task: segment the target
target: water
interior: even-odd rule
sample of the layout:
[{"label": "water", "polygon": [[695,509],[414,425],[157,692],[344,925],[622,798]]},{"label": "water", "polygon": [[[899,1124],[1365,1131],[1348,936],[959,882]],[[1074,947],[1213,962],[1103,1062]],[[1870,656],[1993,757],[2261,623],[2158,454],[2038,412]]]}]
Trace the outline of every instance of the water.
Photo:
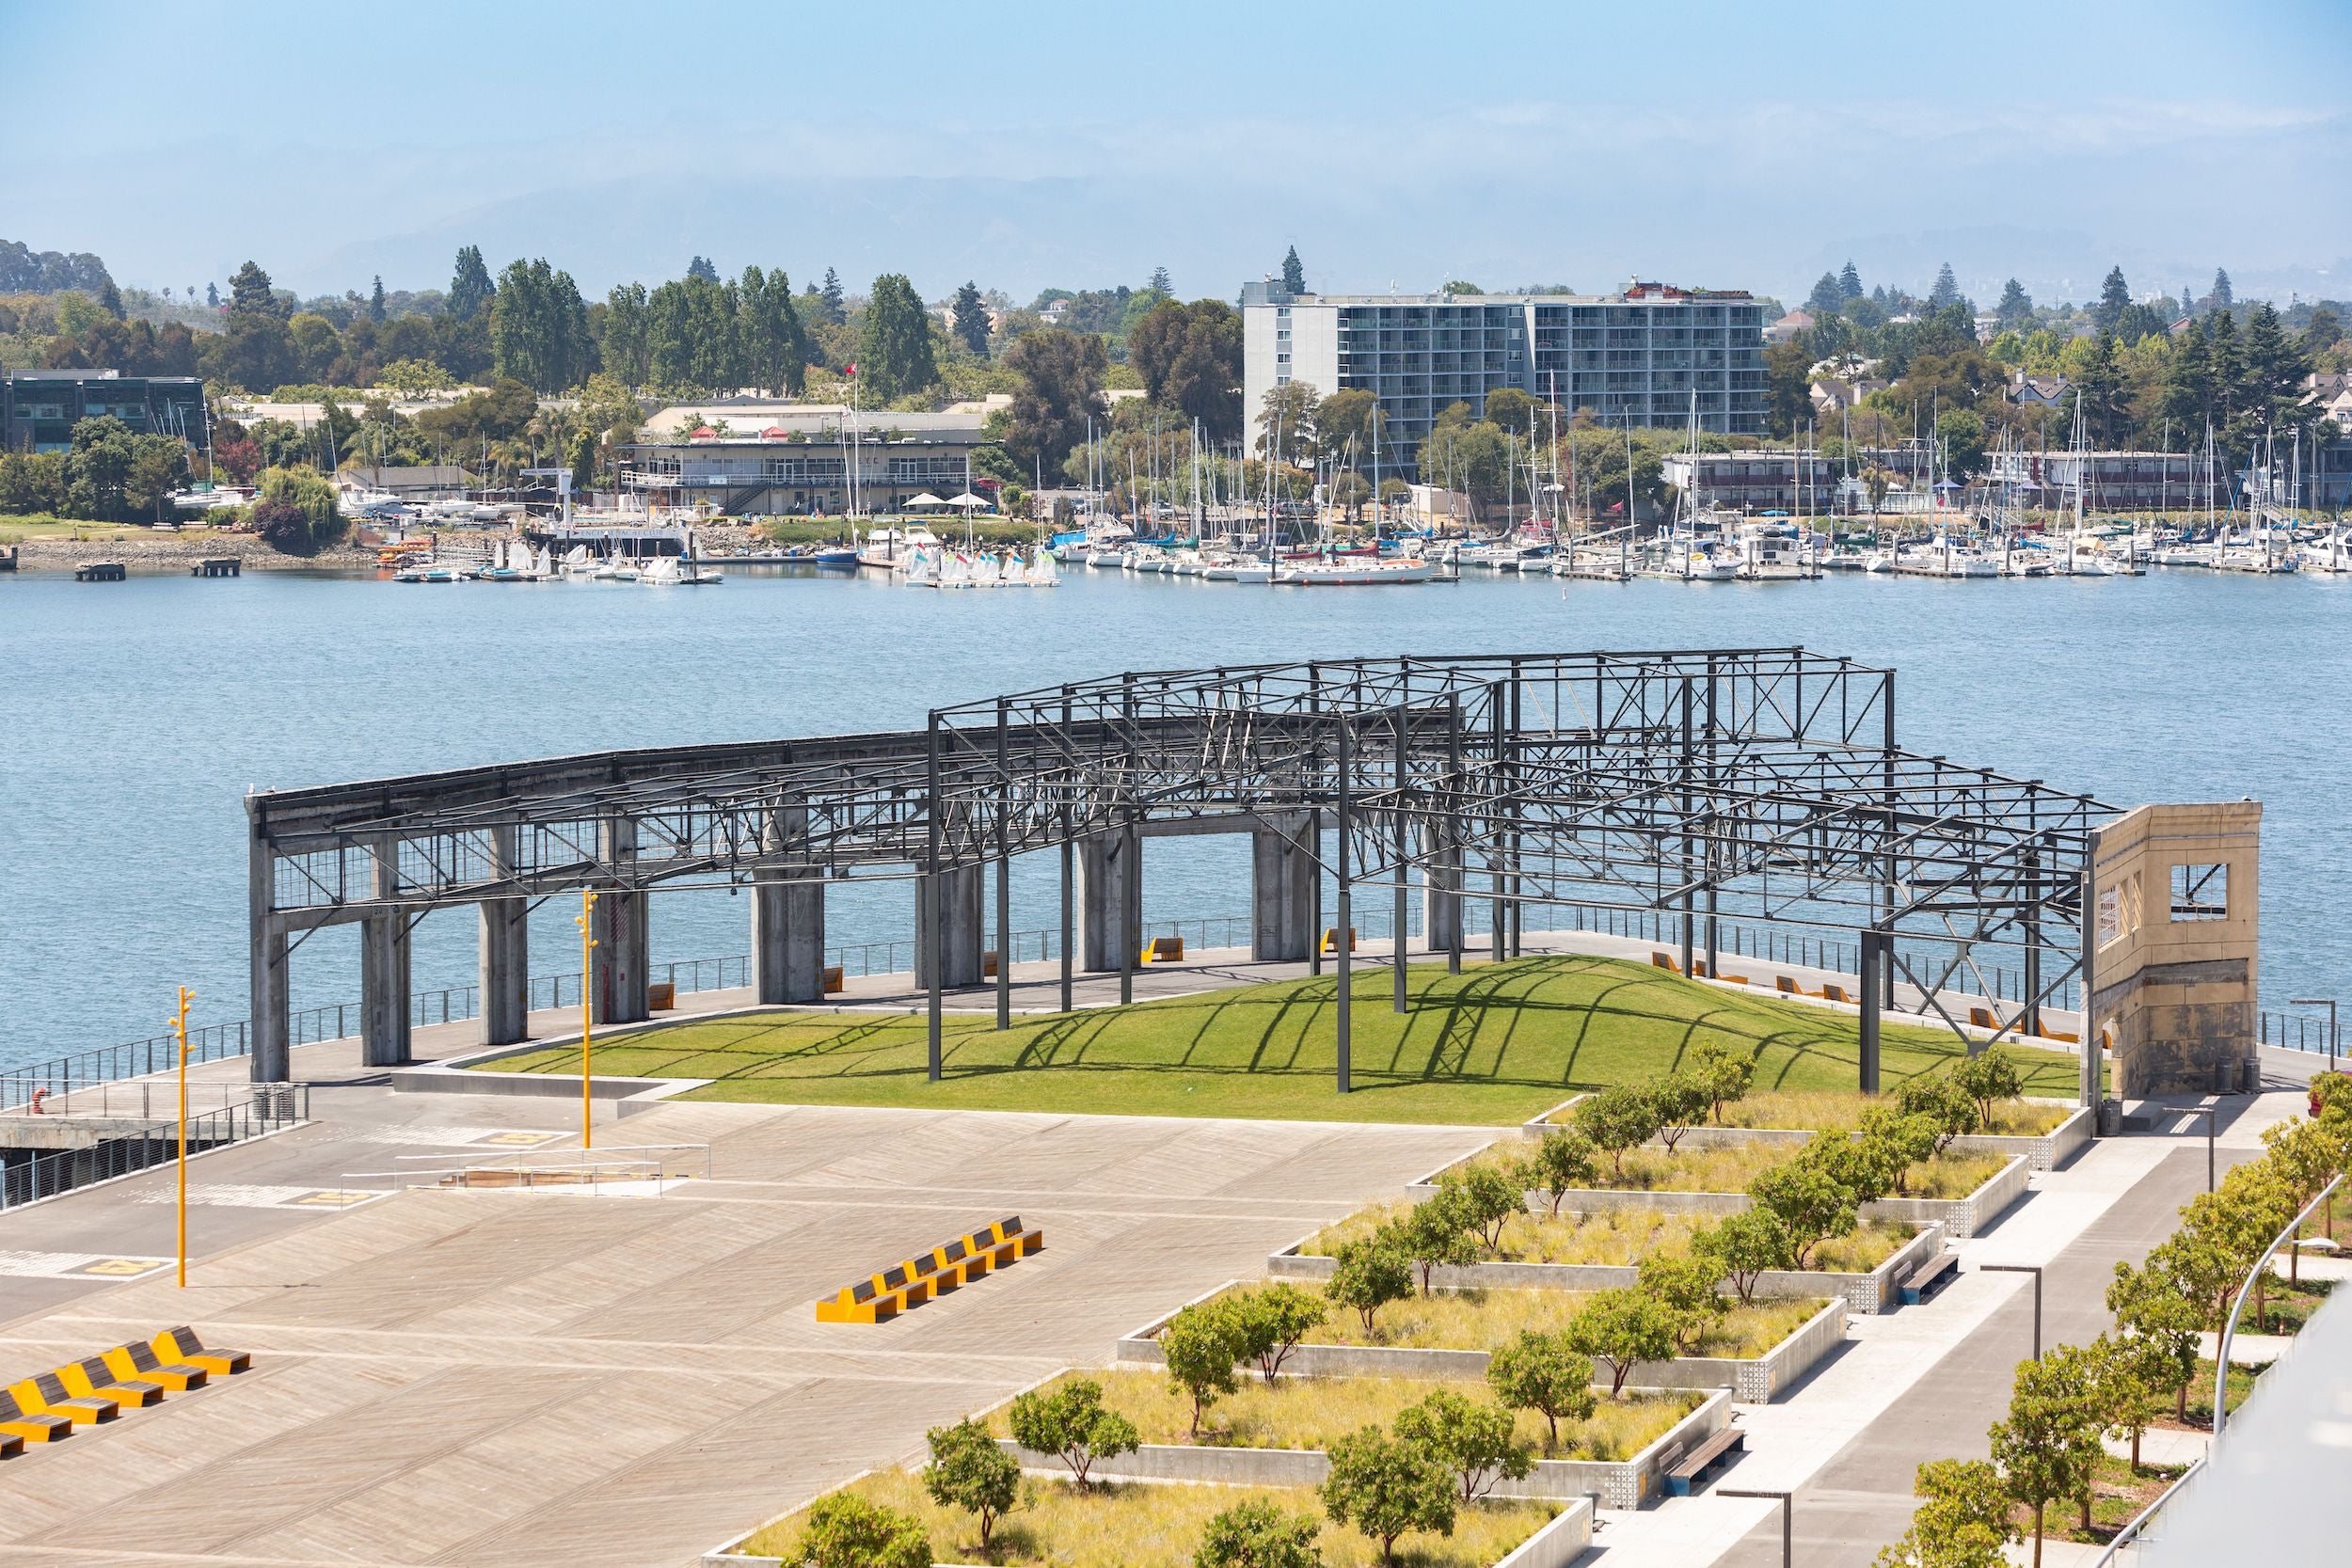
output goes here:
[{"label": "water", "polygon": [[[0,739],[0,1067],[157,1032],[177,983],[195,988],[199,1022],[246,1013],[245,792],[604,748],[919,726],[929,706],[1120,670],[1358,655],[1799,644],[1897,668],[1900,743],[2115,802],[2255,797],[2265,801],[2263,990],[2267,1004],[2334,991],[2352,947],[2334,908],[2351,848],[2339,770],[2352,648],[2343,637],[2352,581],[2158,572],[2141,579],[1956,582],[1838,576],[1812,584],[1593,583],[1476,577],[1457,586],[1326,591],[1275,590],[1075,570],[1059,590],[936,594],[879,581],[736,572],[717,590],[579,585],[415,587],[310,573],[82,585],[51,574],[0,578],[0,668],[8,672]],[[1247,914],[1247,842],[1214,838],[1152,844],[1145,883],[1148,919]],[[747,902],[701,892],[656,902],[655,962],[746,952]],[[836,889],[827,911],[831,943],[907,938],[912,922],[905,885]],[[294,958],[296,1008],[357,997],[357,930],[319,932]],[[469,912],[429,915],[415,931],[416,990],[469,984],[476,962]],[[553,899],[533,913],[532,970],[540,974],[579,968],[570,905]],[[1015,930],[1054,924],[1049,856],[1016,886]]]}]

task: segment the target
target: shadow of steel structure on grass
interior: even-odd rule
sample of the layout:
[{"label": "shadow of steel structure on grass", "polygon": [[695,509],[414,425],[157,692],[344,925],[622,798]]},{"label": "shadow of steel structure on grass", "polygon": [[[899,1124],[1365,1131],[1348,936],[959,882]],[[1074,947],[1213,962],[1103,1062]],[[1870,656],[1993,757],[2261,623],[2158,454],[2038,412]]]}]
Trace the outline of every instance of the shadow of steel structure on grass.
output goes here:
[{"label": "shadow of steel structure on grass", "polygon": [[[752,983],[763,1004],[821,1001],[824,884],[840,879],[911,878],[917,883],[916,981],[928,993],[934,1077],[945,992],[984,986],[986,930],[1012,930],[1007,866],[1015,855],[1059,852],[1062,1000],[1076,968],[1120,974],[1125,998],[1139,960],[1141,839],[1214,832],[1254,835],[1253,954],[1324,967],[1327,933],[1350,930],[1359,898],[1387,896],[1399,933],[1416,894],[1427,951],[1460,966],[1472,900],[1486,904],[1491,956],[1516,956],[1527,911],[1629,911],[1666,931],[1677,968],[1711,974],[1728,924],[1857,936],[1862,1085],[1876,1087],[1881,1013],[1896,1000],[1970,1039],[2044,1037],[2046,1013],[2087,996],[2086,919],[2097,832],[2117,814],[2094,800],[1898,747],[1895,672],[1790,648],[1382,657],[1123,673],[933,710],[921,730],[608,752],[248,796],[253,1071],[261,1079],[287,1073],[287,964],[310,934],[336,924],[362,927],[364,1059],[389,1066],[406,1059],[407,929],[426,911],[471,904],[481,912],[484,1043],[518,1040],[524,1008],[523,918],[531,900],[598,889],[594,1007],[603,1022],[645,1018],[647,895],[661,889],[738,886],[752,891]],[[1968,1033],[1969,1005],[1998,994],[1994,965],[2014,975],[1994,1027]],[[1353,992],[1338,989],[1339,1087],[1347,1088]],[[1367,955],[1333,940],[1328,961],[1343,983]],[[1009,1022],[1010,964],[993,966],[997,1020]],[[2097,1095],[2097,1050],[2085,1051],[2084,1102]],[[1410,1005],[1400,963],[1392,1005]]]}]

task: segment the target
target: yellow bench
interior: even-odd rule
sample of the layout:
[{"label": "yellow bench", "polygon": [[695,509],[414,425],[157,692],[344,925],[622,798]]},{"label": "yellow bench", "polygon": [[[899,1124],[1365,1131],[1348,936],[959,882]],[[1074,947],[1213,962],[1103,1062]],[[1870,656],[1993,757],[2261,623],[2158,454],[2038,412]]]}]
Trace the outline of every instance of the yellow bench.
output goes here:
[{"label": "yellow bench", "polygon": [[[1332,954],[1338,951],[1338,933],[1336,928],[1325,928],[1322,939],[1322,953]],[[1358,943],[1358,935],[1354,927],[1350,927],[1347,934],[1347,947],[1351,953],[1356,950]]]},{"label": "yellow bench", "polygon": [[154,1354],[165,1361],[191,1366],[222,1377],[247,1370],[250,1364],[249,1353],[234,1351],[213,1351],[204,1345],[191,1327],[181,1325],[155,1336],[151,1343]]},{"label": "yellow bench", "polygon": [[1673,957],[1664,952],[1653,951],[1650,959],[1652,966],[1671,973],[1679,974],[1681,970]]},{"label": "yellow bench", "polygon": [[113,1402],[127,1408],[141,1409],[161,1400],[164,1390],[161,1385],[148,1381],[117,1379],[102,1359],[93,1357],[80,1362],[68,1363],[56,1369],[56,1375],[68,1393],[81,1399]]},{"label": "yellow bench", "polygon": [[1146,964],[1182,961],[1184,956],[1184,943],[1180,936],[1151,938],[1140,951],[1139,962]]},{"label": "yellow bench", "polygon": [[77,1398],[69,1394],[54,1372],[37,1374],[8,1386],[8,1393],[20,1410],[29,1415],[63,1418],[77,1426],[97,1424],[117,1419],[120,1410],[117,1402],[109,1399]]},{"label": "yellow bench", "polygon": [[821,987],[824,993],[829,994],[839,992],[846,990],[843,966],[829,966],[822,971]]},{"label": "yellow bench", "polygon": [[18,1403],[11,1393],[0,1390],[0,1436],[19,1444],[54,1442],[71,1434],[73,1424],[69,1418],[44,1412],[27,1411]]},{"label": "yellow bench", "polygon": [[879,1323],[1009,1265],[1043,1246],[1042,1229],[1023,1227],[1018,1216],[1012,1216],[919,1253],[914,1258],[843,1289],[813,1305],[817,1321],[822,1323]]},{"label": "yellow bench", "polygon": [[203,1386],[210,1376],[203,1369],[184,1364],[166,1364],[158,1358],[151,1346],[143,1342],[135,1341],[103,1352],[102,1359],[119,1380],[151,1382],[171,1392],[181,1392]]}]

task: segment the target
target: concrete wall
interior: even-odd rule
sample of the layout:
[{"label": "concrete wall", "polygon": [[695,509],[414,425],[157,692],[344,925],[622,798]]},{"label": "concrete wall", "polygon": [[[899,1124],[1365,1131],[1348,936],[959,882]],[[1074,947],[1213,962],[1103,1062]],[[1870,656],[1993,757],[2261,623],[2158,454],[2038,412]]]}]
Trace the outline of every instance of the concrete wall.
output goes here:
[{"label": "concrete wall", "polygon": [[[2206,1092],[2255,1053],[2261,805],[2250,801],[2140,806],[2095,832],[2091,859],[2089,1047],[2105,1041],[2114,1053],[2116,1093],[2127,1099],[2162,1093]],[[2226,913],[2219,918],[2183,918],[2170,896],[2175,866],[2226,864]]]}]

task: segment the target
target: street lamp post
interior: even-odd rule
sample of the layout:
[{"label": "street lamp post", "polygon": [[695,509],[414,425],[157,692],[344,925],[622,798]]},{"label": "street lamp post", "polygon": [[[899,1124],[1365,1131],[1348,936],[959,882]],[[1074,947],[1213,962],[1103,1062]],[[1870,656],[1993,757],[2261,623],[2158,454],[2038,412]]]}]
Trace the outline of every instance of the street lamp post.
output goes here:
[{"label": "street lamp post", "polygon": [[2330,1073],[2337,1071],[2338,1039],[2338,1004],[2333,998],[2292,998],[2290,1004],[2298,1006],[2325,1006],[2328,1012],[2328,1037]]},{"label": "street lamp post", "polygon": [[2040,1265],[1989,1263],[1980,1265],[1982,1272],[2027,1274],[2032,1275],[2034,1301],[2032,1343],[2034,1360],[2041,1357],[2042,1346],[2042,1318],[2043,1267]]},{"label": "street lamp post", "polygon": [[177,1043],[178,1145],[176,1208],[177,1288],[185,1288],[187,1266],[187,1066],[189,1052],[186,1025],[188,1007],[194,993],[184,986],[178,988],[178,1004],[173,1024]]},{"label": "street lamp post", "polygon": [[593,934],[593,911],[598,896],[593,888],[583,891],[581,913],[575,920],[582,937],[582,1024],[580,1069],[581,1075],[582,1150],[592,1148],[592,1091],[591,1051],[594,988],[593,952],[597,944]]},{"label": "street lamp post", "polygon": [[1784,1568],[1790,1568],[1792,1561],[1792,1520],[1793,1492],[1785,1490],[1732,1489],[1718,1486],[1715,1490],[1715,1496],[1726,1497],[1777,1500],[1780,1505],[1782,1545],[1781,1562]]},{"label": "street lamp post", "polygon": [[2214,1192],[2216,1185],[2216,1120],[2219,1107],[2208,1105],[2183,1108],[2183,1115],[2204,1117],[2208,1161],[2208,1193]]}]

